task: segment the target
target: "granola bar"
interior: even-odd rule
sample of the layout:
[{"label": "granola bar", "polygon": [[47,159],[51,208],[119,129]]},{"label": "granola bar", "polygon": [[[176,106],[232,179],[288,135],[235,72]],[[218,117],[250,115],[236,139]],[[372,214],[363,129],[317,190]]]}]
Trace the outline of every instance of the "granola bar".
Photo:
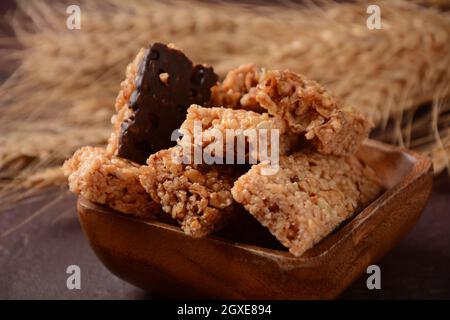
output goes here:
[{"label": "granola bar", "polygon": [[239,174],[238,169],[228,166],[188,165],[175,161],[173,157],[182,157],[181,148],[175,147],[166,150],[162,150],[151,156],[147,161],[148,166],[141,166],[140,180],[142,185],[155,201],[161,204],[163,210],[179,223],[185,233],[194,237],[202,237],[220,229],[233,214],[235,204],[232,197],[230,190]]},{"label": "granola bar", "polygon": [[193,103],[205,104],[209,101],[211,93],[211,87],[216,84],[218,78],[211,67],[199,64],[193,64],[183,53],[172,45],[165,45],[161,43],[155,43],[146,49],[141,49],[131,64],[127,67],[126,78],[121,84],[121,89],[117,98],[115,106],[117,114],[112,117],[113,129],[107,148],[108,152],[143,165],[150,154],[175,144],[169,139],[173,131],[177,129],[184,119],[187,107]]},{"label": "granola bar", "polygon": [[222,83],[218,84],[211,89],[212,93],[211,94],[210,105],[215,106],[223,106],[229,108],[240,109],[244,109],[258,112],[262,112],[265,110],[261,108],[256,100],[256,87],[259,81],[261,71],[259,69],[255,64],[251,63],[249,64],[242,65],[235,69],[229,71]]},{"label": "granola bar", "polygon": [[193,63],[184,53],[173,46],[160,43],[153,43],[144,53],[135,78],[135,88],[129,99],[129,108],[131,115],[122,122],[120,126],[117,155],[137,163],[144,164],[148,157],[157,151],[169,148],[175,144],[171,139],[173,133],[185,119],[187,108],[192,104],[205,104],[210,100],[211,88],[216,84],[218,77],[214,72],[212,67]]},{"label": "granola bar", "polygon": [[325,154],[344,155],[353,154],[362,141],[367,138],[372,125],[363,115],[345,105],[316,82],[305,78],[293,72],[287,71],[269,71],[261,75],[256,90],[256,101],[272,115],[284,121],[292,133],[303,134],[316,147],[318,151]]},{"label": "granola bar", "polygon": [[145,49],[142,47],[132,62],[126,67],[126,78],[120,83],[120,92],[116,98],[115,105],[116,114],[112,115],[111,121],[113,129],[106,148],[107,152],[111,154],[117,154],[121,124],[132,115],[132,111],[129,107],[130,98],[132,93],[136,88],[136,79],[139,67],[144,57]]},{"label": "granola bar", "polygon": [[334,230],[338,225],[368,204],[379,195],[381,188],[373,170],[362,163],[354,156],[342,157],[321,154],[315,151],[302,151],[280,158],[280,168],[275,175],[262,175],[261,170],[267,165],[263,163],[254,166],[236,181],[232,189],[232,193],[235,200],[240,203],[286,247],[294,256],[299,256]]},{"label": "granola bar", "polygon": [[143,217],[150,217],[156,214],[159,210],[159,205],[153,201],[141,185],[138,178],[139,168],[136,164],[120,158],[111,155],[102,148],[86,146],[76,151],[72,158],[66,161],[63,166],[64,173],[68,178],[70,190],[93,202],[106,205],[120,212]]},{"label": "granola bar", "polygon": [[[186,119],[181,126],[181,131],[184,135],[180,142],[181,146],[197,145],[203,149],[207,148],[210,144],[216,142],[216,138],[215,133],[219,133],[223,140],[223,158],[226,154],[227,130],[236,133],[232,136],[235,141],[234,145],[235,147],[238,135],[245,135],[247,129],[255,129],[253,142],[255,147],[252,157],[256,160],[260,160],[257,153],[259,147],[262,147],[258,143],[257,138],[260,134],[259,129],[267,129],[267,134],[265,138],[267,145],[267,155],[271,154],[272,147],[271,142],[271,130],[277,129],[279,134],[279,140],[275,141],[279,144],[279,154],[286,154],[296,146],[299,142],[299,135],[286,134],[286,128],[283,122],[265,113],[261,114],[251,111],[225,108],[221,107],[205,108],[197,105],[193,105],[188,109]],[[194,128],[196,123],[201,125],[202,136],[200,141],[194,141]],[[246,149],[249,149],[247,144]],[[247,136],[247,143],[249,139]],[[199,146],[197,142],[201,143]]]}]

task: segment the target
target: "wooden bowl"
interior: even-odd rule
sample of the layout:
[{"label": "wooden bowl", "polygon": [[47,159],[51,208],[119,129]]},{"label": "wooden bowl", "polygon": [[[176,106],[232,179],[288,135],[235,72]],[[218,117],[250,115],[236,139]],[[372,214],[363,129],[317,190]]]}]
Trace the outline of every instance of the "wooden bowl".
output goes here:
[{"label": "wooden bowl", "polygon": [[118,213],[80,198],[78,202],[79,219],[94,251],[107,268],[121,278],[137,286],[166,297],[190,298],[263,299],[327,299],[336,297],[366,270],[367,266],[374,263],[390,250],[415,224],[427,202],[432,186],[433,171],[431,160],[411,151],[369,140],[359,149],[358,156],[375,169],[386,190],[382,195],[353,218],[300,257],[295,257],[272,242],[271,235],[263,235],[267,231],[256,223],[248,222],[248,228],[253,228],[258,240],[253,241],[240,237],[215,235],[205,238],[197,239],[187,236],[176,226],[160,221],[139,219]]}]

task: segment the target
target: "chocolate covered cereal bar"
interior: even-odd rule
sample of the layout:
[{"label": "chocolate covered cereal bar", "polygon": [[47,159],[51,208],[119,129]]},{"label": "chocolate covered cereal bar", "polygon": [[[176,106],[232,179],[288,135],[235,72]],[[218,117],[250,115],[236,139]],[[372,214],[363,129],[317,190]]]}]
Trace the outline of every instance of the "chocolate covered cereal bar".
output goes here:
[{"label": "chocolate covered cereal bar", "polygon": [[211,93],[211,87],[215,85],[218,78],[211,67],[199,64],[195,65],[188,59],[184,53],[170,45],[168,46],[161,43],[155,43],[145,50],[141,50],[131,65],[127,68],[126,79],[121,85],[121,91],[116,101],[116,108],[119,112],[113,119],[114,131],[110,139],[108,150],[119,156],[140,164],[144,164],[149,155],[158,151],[174,145],[171,136],[174,130],[178,129],[185,118],[187,108],[192,104],[205,104],[209,101]]},{"label": "chocolate covered cereal bar", "polygon": [[321,154],[315,151],[302,151],[289,156],[280,157],[280,168],[275,175],[262,175],[261,170],[267,165],[262,163],[254,166],[236,181],[232,189],[232,193],[235,200],[240,203],[286,247],[296,256],[300,256],[308,249],[325,237],[345,220],[351,217],[355,212],[368,204],[379,195],[381,188],[373,170],[361,163],[355,156],[341,157]]},{"label": "chocolate covered cereal bar", "polygon": [[126,79],[120,83],[120,90],[115,102],[115,108],[116,114],[113,115],[111,119],[113,129],[109,139],[108,144],[106,149],[108,153],[117,155],[121,125],[124,121],[132,116],[132,111],[130,108],[130,98],[136,87],[136,79],[139,67],[144,57],[146,50],[142,48],[131,63],[126,68]]}]

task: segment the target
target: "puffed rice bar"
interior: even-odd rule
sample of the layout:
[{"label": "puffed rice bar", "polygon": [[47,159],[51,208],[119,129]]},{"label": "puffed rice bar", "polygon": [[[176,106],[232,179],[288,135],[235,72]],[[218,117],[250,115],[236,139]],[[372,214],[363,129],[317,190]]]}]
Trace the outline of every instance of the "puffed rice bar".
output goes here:
[{"label": "puffed rice bar", "polygon": [[120,131],[122,122],[127,119],[132,115],[132,111],[129,107],[129,103],[132,92],[136,89],[136,77],[138,72],[139,66],[145,54],[145,49],[142,47],[132,62],[127,66],[126,71],[126,78],[121,82],[120,86],[120,90],[115,102],[115,106],[116,114],[112,115],[111,122],[113,126],[113,130],[109,139],[108,144],[106,149],[108,153],[113,154],[117,154],[118,148]]},{"label": "puffed rice bar", "polygon": [[306,139],[311,140],[316,149],[323,154],[346,155],[353,154],[361,143],[369,134],[372,124],[360,113],[346,106],[338,99],[332,95],[316,82],[305,78],[295,73],[287,71],[269,71],[260,76],[256,91],[256,101],[272,115],[284,121],[292,133],[305,134]]},{"label": "puffed rice bar", "polygon": [[360,209],[365,207],[379,195],[381,188],[373,170],[362,163],[354,156],[342,157],[321,154],[315,151],[302,151],[289,156],[280,157],[280,168],[275,175],[262,175],[261,170],[267,165],[263,163],[254,166],[236,181],[232,189],[232,193],[235,200],[240,203],[286,247],[296,256],[300,256],[307,250],[326,236],[342,223]]},{"label": "puffed rice bar", "polygon": [[[206,108],[196,105],[191,105],[187,112],[186,119],[181,126],[181,132],[185,134],[180,141],[180,145],[186,146],[197,144],[196,142],[202,142],[197,146],[203,149],[215,141],[214,133],[220,133],[223,138],[223,155],[226,156],[227,130],[231,130],[237,134],[233,136],[235,141],[237,136],[244,134],[247,129],[255,129],[255,137],[258,137],[260,129],[267,129],[266,144],[267,142],[267,155],[270,155],[272,150],[271,141],[271,130],[275,129],[279,130],[278,150],[279,154],[286,154],[299,144],[299,136],[291,133],[285,135],[286,129],[284,123],[265,113],[260,114],[252,111],[225,108],[221,107]],[[202,136],[201,141],[194,141],[194,124],[201,124]],[[255,154],[261,146],[255,142],[255,149]],[[258,154],[252,156],[259,161]]]},{"label": "puffed rice bar", "polygon": [[182,156],[180,148],[176,147],[165,150],[162,150],[150,156],[147,162],[148,166],[141,166],[140,182],[155,201],[161,204],[163,210],[179,223],[185,233],[194,237],[203,237],[221,228],[232,215],[236,204],[233,200],[230,190],[238,175],[237,168],[228,166],[188,165],[174,161],[173,156]]},{"label": "puffed rice bar", "polygon": [[211,88],[211,93],[210,104],[213,106],[223,106],[229,108],[240,109],[244,109],[259,112],[265,111],[261,108],[256,100],[256,94],[255,96],[256,87],[259,82],[260,72],[259,68],[254,63],[249,63],[241,66],[228,72],[223,82]]},{"label": "puffed rice bar", "polygon": [[117,157],[112,156],[102,148],[86,146],[76,151],[72,158],[66,161],[63,166],[64,173],[68,178],[70,190],[75,193],[82,196],[90,201],[106,205],[120,212],[143,217],[150,217],[155,215],[159,210],[159,205],[153,201],[141,185],[139,181],[139,167],[133,163]]}]

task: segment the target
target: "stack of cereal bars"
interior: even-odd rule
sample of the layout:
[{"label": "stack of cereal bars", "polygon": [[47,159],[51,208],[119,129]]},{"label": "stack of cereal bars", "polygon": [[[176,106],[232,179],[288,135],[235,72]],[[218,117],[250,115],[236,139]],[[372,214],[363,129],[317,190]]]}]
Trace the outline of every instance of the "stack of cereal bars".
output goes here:
[{"label": "stack of cereal bars", "polygon": [[[177,221],[186,234],[195,237],[204,237],[222,228],[242,206],[295,256],[299,256],[326,236],[347,219],[373,201],[381,193],[381,187],[373,170],[360,161],[354,154],[371,129],[371,124],[364,116],[348,107],[317,83],[291,71],[266,70],[249,63],[231,71],[221,83],[211,67],[193,64],[183,53],[172,45],[154,43],[149,48],[141,50],[127,68],[126,75],[115,103],[116,114],[112,117],[113,130],[106,148],[82,147],[63,166],[71,190],[90,201],[105,205],[120,212],[140,217],[153,218],[163,211]],[[250,151],[249,132],[265,137],[260,144],[267,149],[266,154],[277,155],[277,168],[258,152]],[[191,155],[213,150],[214,162]],[[245,151],[243,155],[237,154],[237,140],[243,137]],[[278,133],[272,140],[271,131]]]}]

